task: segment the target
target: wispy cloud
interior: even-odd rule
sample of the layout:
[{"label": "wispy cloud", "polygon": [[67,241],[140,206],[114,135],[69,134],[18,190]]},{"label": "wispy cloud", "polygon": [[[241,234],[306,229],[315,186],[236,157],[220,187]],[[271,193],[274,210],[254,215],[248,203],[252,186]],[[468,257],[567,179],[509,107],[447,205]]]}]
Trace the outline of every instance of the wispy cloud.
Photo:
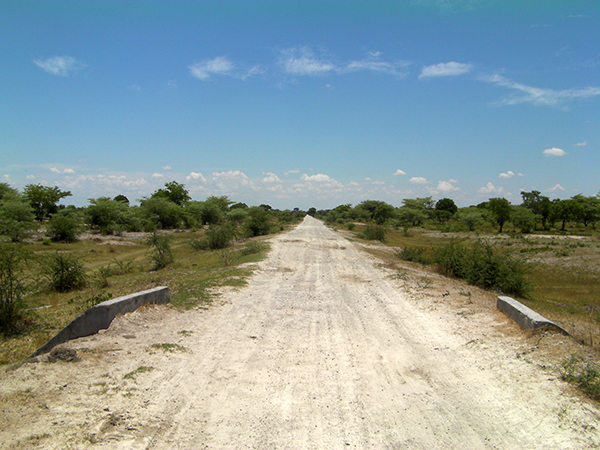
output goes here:
[{"label": "wispy cloud", "polygon": [[504,188],[495,186],[490,182],[488,182],[485,186],[478,189],[478,193],[481,194],[503,194],[504,192]]},{"label": "wispy cloud", "polygon": [[587,142],[588,141],[584,141],[580,143],[572,144],[575,146],[586,146],[588,145]]},{"label": "wispy cloud", "polygon": [[503,178],[508,179],[512,178],[515,174],[515,173],[511,171],[507,171],[506,173],[500,173],[499,178]]},{"label": "wispy cloud", "polygon": [[464,74],[469,72],[475,67],[471,64],[453,62],[441,63],[433,65],[423,67],[419,79],[430,77],[436,77],[455,76]]},{"label": "wispy cloud", "polygon": [[515,82],[498,74],[488,76],[481,76],[480,80],[513,90],[518,92],[501,101],[500,104],[511,105],[522,103],[530,103],[535,105],[550,106],[555,106],[573,100],[590,98],[600,96],[600,87],[594,87],[590,86],[585,88],[577,89],[558,90],[539,88],[525,85],[525,84]]},{"label": "wispy cloud", "polygon": [[333,63],[322,58],[316,57],[313,51],[308,47],[297,47],[288,49],[281,50],[280,58],[278,64],[285,73],[298,76],[316,76],[325,74],[336,70],[337,66]]},{"label": "wispy cloud", "polygon": [[74,174],[76,173],[75,170],[74,170],[70,168],[60,169],[56,167],[50,167],[50,171],[54,172],[52,173],[65,174]]},{"label": "wispy cloud", "polygon": [[192,76],[201,80],[207,80],[214,75],[230,75],[236,66],[230,60],[222,56],[220,56],[213,59],[207,60],[190,65],[189,68]]},{"label": "wispy cloud", "polygon": [[562,191],[566,191],[565,190],[560,184],[556,184],[554,187],[546,189],[545,192],[549,192],[554,193]]},{"label": "wispy cloud", "polygon": [[79,71],[87,66],[75,58],[68,56],[57,56],[44,60],[33,60],[34,64],[41,68],[48,73],[61,76],[66,77]]},{"label": "wispy cloud", "polygon": [[559,148],[549,148],[551,149],[547,149],[542,152],[545,156],[548,156],[561,157],[567,154],[568,153]]}]

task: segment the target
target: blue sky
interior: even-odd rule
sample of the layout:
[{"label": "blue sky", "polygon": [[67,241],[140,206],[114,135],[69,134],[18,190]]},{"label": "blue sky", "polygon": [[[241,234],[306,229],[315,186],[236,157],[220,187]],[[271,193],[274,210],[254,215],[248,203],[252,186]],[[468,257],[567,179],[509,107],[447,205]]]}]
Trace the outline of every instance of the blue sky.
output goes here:
[{"label": "blue sky", "polygon": [[74,194],[63,202],[83,206],[89,198],[125,194],[133,203],[173,180],[186,185],[195,201],[219,194],[253,205],[266,203],[278,208],[329,208],[372,198],[400,206],[405,197],[453,198],[460,207],[502,196],[519,205],[521,190],[538,190],[553,198],[567,198],[577,194],[596,195],[600,188],[600,1],[562,1],[456,0],[357,1],[235,0],[203,1],[56,1],[0,0],[0,178],[21,190],[29,182],[57,186]]}]

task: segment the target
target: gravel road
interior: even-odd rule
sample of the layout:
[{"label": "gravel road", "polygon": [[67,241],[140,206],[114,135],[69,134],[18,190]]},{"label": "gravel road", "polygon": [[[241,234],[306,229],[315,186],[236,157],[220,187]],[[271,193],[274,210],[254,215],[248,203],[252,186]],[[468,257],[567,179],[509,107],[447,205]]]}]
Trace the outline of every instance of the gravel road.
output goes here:
[{"label": "gravel road", "polygon": [[[322,223],[308,216],[296,229],[272,239],[272,250],[243,289],[224,291],[210,308],[181,313],[170,307],[152,307],[118,318],[106,332],[66,343],[82,357],[80,362],[33,363],[0,372],[0,448],[219,449],[582,449],[600,446],[599,413],[594,405],[581,399],[551,371],[522,351],[533,346],[506,318],[494,310],[484,311],[471,297],[457,295],[459,285],[445,284],[455,298],[463,298],[463,310],[451,309],[440,294],[418,293],[348,239],[327,229]],[[541,342],[559,346],[566,338],[552,334]]]}]

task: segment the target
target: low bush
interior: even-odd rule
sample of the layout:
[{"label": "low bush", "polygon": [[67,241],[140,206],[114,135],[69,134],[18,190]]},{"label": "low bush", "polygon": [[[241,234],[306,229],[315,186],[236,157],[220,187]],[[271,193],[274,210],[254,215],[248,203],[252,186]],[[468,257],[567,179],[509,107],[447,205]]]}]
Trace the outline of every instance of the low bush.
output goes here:
[{"label": "low bush", "polygon": [[265,245],[259,242],[255,241],[251,241],[247,243],[245,247],[241,249],[239,253],[240,253],[241,256],[245,256],[260,253],[265,247]]},{"label": "low bush", "polygon": [[564,380],[575,385],[583,392],[595,400],[600,400],[600,373],[597,368],[592,366],[590,363],[584,364],[583,360],[576,355],[572,355],[566,360],[562,362],[561,369],[561,375]]},{"label": "low bush", "polygon": [[29,257],[29,254],[22,246],[14,244],[2,243],[0,246],[0,332],[5,335],[15,333],[18,328],[18,324],[22,318],[21,311],[21,306],[22,298],[26,291],[26,284],[24,280],[23,270],[25,263]]},{"label": "low bush", "polygon": [[397,257],[405,261],[415,262],[427,265],[431,262],[426,252],[424,247],[403,247],[402,249],[396,252]]},{"label": "low bush", "polygon": [[207,231],[208,241],[208,247],[213,250],[222,249],[230,245],[233,240],[235,236],[234,230],[231,224],[227,223],[225,224],[215,225],[211,225]]},{"label": "low bush", "polygon": [[155,270],[161,269],[171,264],[174,260],[171,248],[169,236],[160,234],[154,232],[148,240],[147,242],[148,246],[152,249],[152,253],[151,257],[155,265]]},{"label": "low bush", "polygon": [[84,268],[82,263],[73,256],[68,254],[57,253],[49,257],[46,265],[45,272],[49,279],[50,288],[58,292],[65,292],[85,287],[87,283],[87,279]]},{"label": "low bush", "polygon": [[499,289],[503,292],[520,296],[525,296],[529,288],[525,278],[527,271],[525,263],[506,254],[498,251],[490,244],[479,240],[469,247],[457,241],[453,240],[447,245],[435,251],[434,259],[442,273],[448,276],[453,276],[467,280],[470,284],[488,289]]},{"label": "low bush", "polygon": [[363,232],[361,236],[365,239],[370,240],[378,240],[382,242],[385,242],[386,229],[382,227],[376,226],[367,226]]},{"label": "low bush", "polygon": [[72,215],[58,213],[49,220],[47,228],[47,233],[52,241],[72,242],[76,241],[81,230],[80,220]]}]

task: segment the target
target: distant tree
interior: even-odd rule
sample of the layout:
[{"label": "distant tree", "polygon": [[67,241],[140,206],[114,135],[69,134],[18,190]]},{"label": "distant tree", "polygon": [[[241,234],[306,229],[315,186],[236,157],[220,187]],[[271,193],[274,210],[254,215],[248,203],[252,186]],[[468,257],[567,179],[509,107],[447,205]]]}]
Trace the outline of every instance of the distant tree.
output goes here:
[{"label": "distant tree", "polygon": [[550,208],[551,202],[549,198],[545,196],[542,196],[540,192],[534,190],[530,192],[521,191],[521,195],[523,200],[522,206],[531,210],[535,215],[539,216],[543,227],[545,228],[548,219],[550,215]]},{"label": "distant tree", "polygon": [[178,183],[175,181],[170,181],[172,182],[165,183],[165,187],[157,190],[150,196],[153,198],[163,198],[168,200],[180,206],[183,206],[183,204],[190,200],[189,191],[185,189],[185,185]]},{"label": "distant tree", "polygon": [[535,223],[539,220],[539,215],[536,215],[532,210],[525,207],[521,205],[517,206],[511,206],[511,210],[510,219],[513,225],[517,227],[524,233],[529,233],[535,227]]},{"label": "distant tree", "polygon": [[436,202],[435,207],[435,214],[440,223],[443,223],[451,218],[458,210],[458,208],[453,200],[448,198],[442,198]]},{"label": "distant tree", "polygon": [[48,234],[53,241],[74,242],[77,240],[82,228],[82,224],[77,210],[63,209],[52,216],[48,222],[47,231]]},{"label": "distant tree", "polygon": [[480,208],[471,207],[469,208],[464,208],[459,210],[457,214],[458,220],[462,223],[466,225],[470,231],[474,231],[477,226],[484,222],[484,214]]},{"label": "distant tree", "polygon": [[583,208],[576,200],[570,199],[565,200],[557,200],[552,202],[551,211],[551,218],[562,222],[561,230],[564,231],[565,229],[566,222],[575,221],[579,219],[583,214]]},{"label": "distant tree", "polygon": [[395,214],[395,209],[391,205],[387,204],[380,204],[376,209],[373,215],[373,219],[377,224],[382,225],[389,219],[393,218]]},{"label": "distant tree", "polygon": [[18,190],[11,187],[8,183],[3,182],[1,183],[0,184],[0,200],[1,200],[6,196],[14,197],[15,196],[19,195]]},{"label": "distant tree", "polygon": [[259,207],[252,207],[248,209],[249,216],[247,226],[248,231],[250,236],[257,236],[269,234],[271,229],[270,216],[269,212]]},{"label": "distant tree", "polygon": [[44,186],[40,184],[27,184],[23,191],[23,195],[27,198],[34,210],[38,221],[42,221],[48,216],[57,212],[58,210],[58,203],[61,199],[72,195],[70,191],[61,191],[57,186],[52,187]]},{"label": "distant tree", "polygon": [[20,242],[28,236],[35,227],[35,215],[29,201],[15,191],[6,191],[0,199],[0,234],[9,237],[12,242]]},{"label": "distant tree", "polygon": [[310,207],[308,210],[307,214],[311,216],[311,217],[315,217],[317,211],[315,207]]},{"label": "distant tree", "polygon": [[271,211],[272,209],[272,207],[270,205],[266,204],[263,204],[259,205],[259,208],[261,208],[266,211]]},{"label": "distant tree", "polygon": [[249,206],[245,203],[239,202],[238,203],[232,204],[229,208],[230,210],[235,209],[247,209],[248,207]]},{"label": "distant tree", "polygon": [[157,197],[141,199],[140,212],[145,222],[145,227],[148,229],[158,227],[164,229],[169,229],[178,228],[183,219],[183,208],[177,204],[165,198]]},{"label": "distant tree", "polygon": [[129,208],[125,202],[117,200],[112,200],[107,197],[101,197],[94,199],[89,199],[89,205],[85,211],[85,221],[93,228],[98,230],[103,234],[110,234],[114,232],[118,232],[125,228],[129,220]]},{"label": "distant tree", "polygon": [[596,196],[586,197],[581,194],[579,194],[571,198],[575,201],[581,206],[580,218],[586,228],[589,224],[593,224],[599,220],[600,220],[600,199]]},{"label": "distant tree", "polygon": [[120,202],[127,205],[128,207],[130,204],[130,203],[129,199],[125,196],[121,194],[118,194],[120,195],[115,196],[113,200]]},{"label": "distant tree", "polygon": [[490,212],[493,219],[499,226],[499,233],[502,233],[504,223],[510,220],[511,211],[511,207],[510,203],[507,199],[503,198],[492,198],[487,202],[487,207]]},{"label": "distant tree", "polygon": [[396,215],[400,221],[405,224],[411,224],[415,226],[421,225],[429,217],[425,210],[421,209],[417,209],[407,206],[403,206],[397,209]]},{"label": "distant tree", "polygon": [[[375,212],[379,206],[386,205],[386,203],[382,201],[374,200],[365,200],[357,205],[356,209],[360,209],[367,212],[368,219],[371,220],[373,219]],[[351,205],[341,205],[335,209],[339,212],[338,208],[342,207],[346,208],[347,207],[346,211],[350,209]]]}]

